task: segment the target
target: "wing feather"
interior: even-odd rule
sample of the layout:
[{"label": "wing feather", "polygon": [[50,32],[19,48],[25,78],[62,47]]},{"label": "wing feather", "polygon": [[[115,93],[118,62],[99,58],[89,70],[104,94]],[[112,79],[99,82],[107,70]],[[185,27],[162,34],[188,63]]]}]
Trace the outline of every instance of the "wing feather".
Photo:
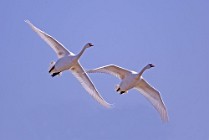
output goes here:
[{"label": "wing feather", "polygon": [[74,55],[73,53],[69,51],[59,42],[51,36],[41,30],[33,25],[29,20],[25,20],[26,23],[31,27],[33,31],[37,33],[49,46],[55,51],[58,57],[59,58],[60,58],[67,55]]},{"label": "wing feather", "polygon": [[130,71],[118,66],[110,64],[110,65],[103,66],[95,69],[89,70],[88,69],[87,73],[103,73],[110,74],[114,76],[115,76],[120,79],[124,79],[126,75],[130,74],[131,73]]},{"label": "wing feather", "polygon": [[95,87],[88,76],[84,71],[81,65],[79,63],[71,69],[72,73],[78,80],[86,91],[98,102],[102,105],[107,108],[110,108],[111,106],[111,104],[110,104],[104,100]]},{"label": "wing feather", "polygon": [[155,89],[147,82],[142,78],[138,85],[135,88],[145,96],[152,104],[155,108],[160,114],[162,120],[166,122],[168,121],[168,116],[165,105],[164,104],[161,97],[159,92]]}]

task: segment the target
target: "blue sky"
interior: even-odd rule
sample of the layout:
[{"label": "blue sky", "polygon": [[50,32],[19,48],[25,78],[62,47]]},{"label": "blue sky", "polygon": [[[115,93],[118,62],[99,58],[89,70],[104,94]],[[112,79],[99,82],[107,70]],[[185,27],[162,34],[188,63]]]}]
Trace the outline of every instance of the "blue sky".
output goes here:
[{"label": "blue sky", "polygon": [[[209,16],[209,2],[205,0],[191,0],[179,1],[153,0],[101,1],[94,0],[60,1],[39,0],[33,1],[27,0],[13,1],[0,1],[0,21],[1,29],[0,36],[1,40],[0,55],[1,68],[0,101],[0,140],[59,140],[78,140],[89,139],[112,140],[119,139],[124,140],[153,139],[186,140],[209,139],[209,112],[208,108],[209,96],[209,62]],[[57,59],[52,49],[34,33],[23,20],[29,19],[32,23],[58,40],[74,53],[78,53],[86,42],[94,43],[94,47],[87,50],[80,60],[84,68],[89,69],[109,64],[115,64],[131,70],[139,71],[148,63],[154,63],[156,67],[144,73],[144,78],[152,85],[161,92],[162,97],[167,107],[170,119],[169,123],[162,123],[158,114],[147,100],[135,90],[131,90],[125,95],[120,95],[114,91],[115,85],[120,82],[116,77],[102,74],[94,74],[90,76],[95,85],[105,99],[116,106],[112,109],[105,109],[91,98],[69,71],[64,72],[62,76],[53,78],[48,73],[48,67],[50,62]]]}]

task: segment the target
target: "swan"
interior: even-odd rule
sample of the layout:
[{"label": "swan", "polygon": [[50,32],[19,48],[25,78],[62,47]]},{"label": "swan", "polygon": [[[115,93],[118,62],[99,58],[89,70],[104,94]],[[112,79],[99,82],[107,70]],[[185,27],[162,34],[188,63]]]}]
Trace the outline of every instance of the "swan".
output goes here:
[{"label": "swan", "polygon": [[133,88],[137,90],[148,99],[159,113],[161,117],[162,121],[168,122],[168,116],[165,105],[164,104],[160,95],[160,93],[147,82],[146,82],[142,76],[142,75],[144,71],[153,67],[155,66],[152,64],[150,64],[146,65],[138,74],[137,72],[125,69],[116,65],[111,64],[109,65],[103,66],[101,67],[86,71],[88,73],[105,73],[110,74],[117,77],[122,80],[120,84],[116,86],[116,91],[122,94],[129,92],[127,91]]},{"label": "swan", "polygon": [[57,55],[58,59],[56,62],[51,62],[49,72],[51,75],[53,77],[57,75],[60,75],[62,71],[70,70],[72,73],[78,80],[87,92],[98,102],[102,105],[107,108],[110,108],[110,104],[104,100],[95,87],[88,76],[85,72],[79,61],[79,59],[83,53],[86,49],[91,47],[94,45],[91,43],[87,43],[80,52],[76,55],[65,48],[64,46],[51,36],[46,33],[42,31],[38,28],[33,25],[29,20],[25,20],[25,21],[32,29],[35,32],[55,51]]}]

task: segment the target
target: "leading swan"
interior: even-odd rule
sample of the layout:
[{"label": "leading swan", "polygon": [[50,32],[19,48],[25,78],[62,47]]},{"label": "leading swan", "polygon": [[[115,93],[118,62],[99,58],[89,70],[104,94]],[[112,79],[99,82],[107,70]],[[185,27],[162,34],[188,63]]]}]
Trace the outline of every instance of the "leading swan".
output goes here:
[{"label": "leading swan", "polygon": [[50,67],[49,72],[51,75],[53,77],[57,75],[61,74],[61,72],[68,70],[70,70],[74,76],[78,79],[81,84],[92,97],[102,105],[105,107],[109,108],[112,106],[104,100],[97,90],[84,70],[80,64],[79,59],[85,50],[86,49],[93,46],[93,44],[89,43],[86,44],[80,52],[76,55],[71,52],[64,47],[64,46],[51,36],[44,32],[39,29],[32,24],[29,20],[25,20],[25,21],[32,29],[34,31],[53,49],[56,53],[59,59],[55,62],[52,62]]},{"label": "leading swan", "polygon": [[127,93],[130,89],[134,88],[136,89],[150,101],[155,108],[160,114],[162,120],[166,122],[168,121],[168,116],[165,105],[164,104],[161,98],[160,93],[147,82],[146,82],[142,76],[142,75],[144,71],[153,67],[155,66],[153,64],[149,64],[144,67],[139,73],[125,69],[116,65],[110,64],[112,65],[108,65],[97,68],[96,69],[88,70],[87,73],[105,73],[113,75],[117,77],[122,80],[120,84],[116,86],[116,91],[120,93],[121,94]]}]

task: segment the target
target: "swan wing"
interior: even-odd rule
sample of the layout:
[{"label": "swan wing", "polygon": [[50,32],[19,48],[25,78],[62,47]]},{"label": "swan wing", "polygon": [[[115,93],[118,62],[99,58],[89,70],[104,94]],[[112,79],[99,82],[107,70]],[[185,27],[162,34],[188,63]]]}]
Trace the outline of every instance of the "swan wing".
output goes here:
[{"label": "swan wing", "polygon": [[79,61],[75,66],[74,65],[72,69],[71,67],[71,71],[72,73],[78,80],[87,92],[98,102],[102,105],[107,108],[110,108],[111,106],[112,105],[108,103],[104,100],[95,87],[88,76],[85,72],[81,65],[80,66]]},{"label": "swan wing", "polygon": [[155,108],[160,114],[162,120],[166,122],[168,121],[168,116],[165,105],[164,104],[162,100],[159,92],[151,86],[149,86],[151,85],[147,82],[142,78],[138,85],[135,88],[145,96],[152,104]]},{"label": "swan wing", "polygon": [[112,65],[108,65],[97,68],[96,69],[88,70],[87,73],[105,73],[110,74],[119,78],[120,79],[124,79],[126,75],[130,74],[131,73],[130,71],[118,66],[114,65],[110,64]]},{"label": "swan wing", "polygon": [[50,46],[56,53],[58,57],[59,58],[60,58],[67,55],[73,55],[73,53],[69,51],[59,42],[51,36],[41,30],[33,25],[29,20],[25,20],[25,21],[32,29],[34,31]]}]

